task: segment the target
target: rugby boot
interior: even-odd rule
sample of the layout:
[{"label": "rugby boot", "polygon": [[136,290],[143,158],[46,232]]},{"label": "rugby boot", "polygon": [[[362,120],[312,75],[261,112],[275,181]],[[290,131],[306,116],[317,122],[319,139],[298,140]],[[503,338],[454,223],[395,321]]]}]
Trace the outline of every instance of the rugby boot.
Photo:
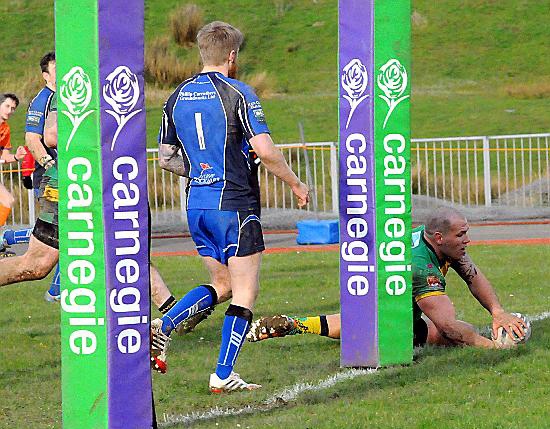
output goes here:
[{"label": "rugby boot", "polygon": [[150,349],[151,357],[151,368],[158,372],[163,374],[167,372],[167,357],[166,353],[171,340],[162,330],[162,319],[156,319],[151,322],[151,345]]},{"label": "rugby boot", "polygon": [[250,342],[258,342],[269,338],[282,337],[296,333],[298,322],[294,319],[285,315],[277,315],[262,317],[252,323],[246,338]]},{"label": "rugby boot", "polygon": [[210,375],[209,386],[211,392],[218,394],[226,392],[254,390],[261,388],[263,386],[256,384],[248,383],[243,380],[238,373],[232,372],[231,373],[228,378],[223,380],[218,377],[216,373],[213,373]]},{"label": "rugby boot", "polygon": [[201,322],[210,316],[214,310],[215,306],[211,306],[203,310],[198,312],[192,316],[180,323],[180,325],[175,328],[176,332],[180,335],[184,335],[194,330],[195,327]]}]

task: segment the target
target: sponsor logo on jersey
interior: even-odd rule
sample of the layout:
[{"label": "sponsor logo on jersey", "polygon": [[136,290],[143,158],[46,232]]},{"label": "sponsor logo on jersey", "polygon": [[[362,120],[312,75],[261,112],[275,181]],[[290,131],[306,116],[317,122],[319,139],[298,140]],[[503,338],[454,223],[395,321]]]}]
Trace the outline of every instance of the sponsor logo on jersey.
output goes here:
[{"label": "sponsor logo on jersey", "polygon": [[248,102],[248,107],[253,110],[256,109],[262,109],[260,101],[253,101],[249,103]]},{"label": "sponsor logo on jersey", "polygon": [[38,125],[40,122],[40,117],[36,116],[27,116],[27,120],[26,121],[27,125]]},{"label": "sponsor logo on jersey", "polygon": [[179,100],[188,101],[195,101],[208,100],[215,99],[217,95],[216,91],[182,91],[179,95]]},{"label": "sponsor logo on jersey", "polygon": [[192,179],[193,182],[198,185],[209,185],[220,180],[216,175],[212,166],[208,163],[200,162],[199,164],[201,168],[201,172],[199,176]]},{"label": "sponsor logo on jersey", "polygon": [[260,108],[258,109],[253,110],[253,113],[258,123],[264,123],[266,122],[265,117],[265,115],[262,109]]},{"label": "sponsor logo on jersey", "polygon": [[441,287],[441,283],[439,278],[436,276],[428,276],[427,279],[428,286],[431,288],[436,288]]}]

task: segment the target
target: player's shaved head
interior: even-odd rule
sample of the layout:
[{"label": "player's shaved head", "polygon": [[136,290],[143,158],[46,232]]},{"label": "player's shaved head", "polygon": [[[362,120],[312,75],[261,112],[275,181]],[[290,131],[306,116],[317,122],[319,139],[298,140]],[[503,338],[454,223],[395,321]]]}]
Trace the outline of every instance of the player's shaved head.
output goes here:
[{"label": "player's shaved head", "polygon": [[444,234],[448,233],[454,222],[458,220],[462,222],[466,220],[463,214],[456,209],[445,207],[439,207],[434,210],[433,213],[428,216],[425,223],[425,232],[427,236],[432,237],[437,232]]},{"label": "player's shaved head", "polygon": [[243,34],[239,30],[227,23],[220,21],[214,21],[204,26],[197,34],[197,41],[201,57],[204,65],[213,66],[218,66],[223,65],[231,51],[238,52],[244,38]]}]

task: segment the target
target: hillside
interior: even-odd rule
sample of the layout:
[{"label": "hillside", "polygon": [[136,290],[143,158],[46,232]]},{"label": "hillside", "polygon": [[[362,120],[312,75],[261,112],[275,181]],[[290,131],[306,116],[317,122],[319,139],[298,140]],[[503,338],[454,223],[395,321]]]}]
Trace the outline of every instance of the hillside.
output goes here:
[{"label": "hillside", "polygon": [[[541,132],[549,131],[547,113],[550,109],[550,57],[548,53],[549,28],[546,21],[550,0],[500,0],[437,1],[413,0],[413,16],[412,131],[414,137]],[[303,121],[307,140],[335,140],[337,136],[337,2],[333,0],[270,0],[261,1],[239,0],[196,0],[196,4],[203,9],[206,21],[217,19],[226,20],[241,28],[247,37],[245,46],[240,56],[242,73],[247,76],[266,71],[275,93],[263,102],[274,137],[279,142],[297,141],[298,137],[297,121]],[[0,91],[32,92],[31,88],[38,83],[39,70],[36,64],[42,53],[53,47],[53,0],[4,0],[0,5],[0,21],[10,30],[3,33],[4,47],[0,53]],[[157,37],[169,34],[168,14],[182,2],[173,0],[146,0],[146,39],[149,43]],[[160,114],[163,92],[148,101],[148,141],[153,145]],[[11,121],[15,136],[23,136],[24,104]]]}]

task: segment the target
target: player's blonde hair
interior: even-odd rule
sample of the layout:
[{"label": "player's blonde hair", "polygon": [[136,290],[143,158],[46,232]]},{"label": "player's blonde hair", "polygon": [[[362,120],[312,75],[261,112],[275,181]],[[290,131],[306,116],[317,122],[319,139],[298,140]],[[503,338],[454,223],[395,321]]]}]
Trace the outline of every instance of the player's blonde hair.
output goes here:
[{"label": "player's blonde hair", "polygon": [[216,66],[220,66],[226,61],[229,54],[232,50],[238,51],[244,39],[242,32],[229,24],[221,21],[215,21],[206,25],[200,29],[197,35],[198,48],[204,65]]}]

